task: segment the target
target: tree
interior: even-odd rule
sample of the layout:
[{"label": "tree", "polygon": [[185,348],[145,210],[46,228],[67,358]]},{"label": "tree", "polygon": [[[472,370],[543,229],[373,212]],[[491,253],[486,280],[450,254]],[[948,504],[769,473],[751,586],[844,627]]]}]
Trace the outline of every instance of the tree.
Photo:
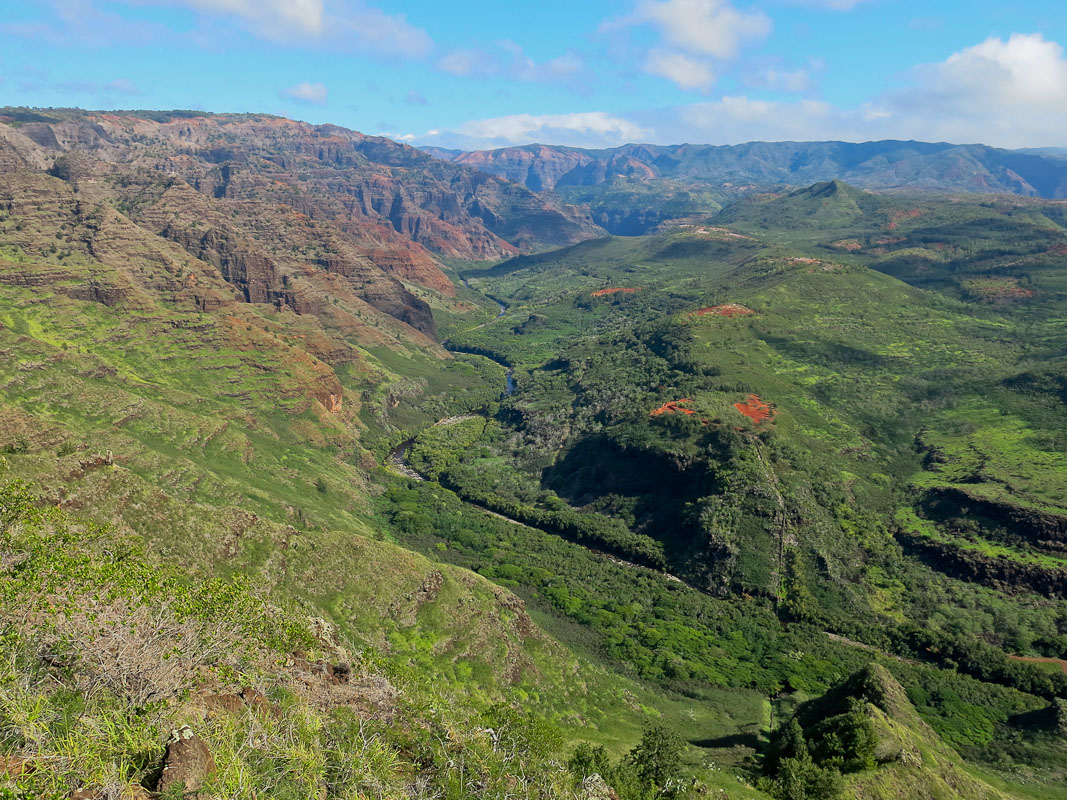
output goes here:
[{"label": "tree", "polygon": [[611,763],[606,750],[602,745],[594,747],[590,743],[582,742],[576,748],[568,763],[568,768],[579,782],[591,775],[596,774],[603,776],[609,775],[611,770]]},{"label": "tree", "polygon": [[647,784],[660,788],[664,787],[671,778],[679,777],[681,770],[680,759],[685,742],[675,731],[659,725],[646,727],[639,744],[630,751],[628,758],[633,765],[640,779]]}]

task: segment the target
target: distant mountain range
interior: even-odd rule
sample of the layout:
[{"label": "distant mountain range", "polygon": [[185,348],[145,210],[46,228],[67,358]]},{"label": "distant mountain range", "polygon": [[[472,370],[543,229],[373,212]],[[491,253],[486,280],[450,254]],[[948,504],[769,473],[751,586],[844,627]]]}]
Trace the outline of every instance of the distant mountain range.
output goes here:
[{"label": "distant mountain range", "polygon": [[468,152],[426,148],[426,152],[445,160],[469,166],[540,191],[572,186],[593,186],[621,179],[671,179],[718,183],[730,189],[772,184],[804,185],[836,178],[867,189],[919,189],[950,192],[1007,192],[1050,198],[1067,197],[1067,165],[1060,150],[1011,151],[986,146],[887,140],[867,143],[825,142],[755,142],[733,146],[718,146],[687,144],[668,146],[636,144],[597,150],[536,144],[486,151]]},{"label": "distant mountain range", "polygon": [[983,146],[893,140],[863,143],[829,142],[754,142],[731,147],[687,144],[668,146],[631,144],[616,148],[595,150],[537,144],[486,151],[468,152],[425,148],[436,157],[524,185],[537,192],[553,191],[565,200],[588,207],[594,221],[613,234],[631,235],[645,233],[667,220],[709,213],[747,193],[783,186],[802,186],[838,178],[858,187],[875,190],[907,190],[946,193],[1005,193],[1048,198],[1067,198],[1067,162],[1061,149],[1014,151]]}]

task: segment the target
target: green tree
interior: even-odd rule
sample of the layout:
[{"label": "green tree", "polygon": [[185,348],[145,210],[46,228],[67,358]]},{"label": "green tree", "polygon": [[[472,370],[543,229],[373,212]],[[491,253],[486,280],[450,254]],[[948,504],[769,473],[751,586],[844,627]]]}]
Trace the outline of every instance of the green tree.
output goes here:
[{"label": "green tree", "polygon": [[610,775],[612,768],[606,749],[602,746],[595,747],[588,743],[582,742],[576,748],[568,762],[568,768],[579,782],[591,775],[598,774],[604,777]]},{"label": "green tree", "polygon": [[659,725],[653,725],[646,728],[639,743],[630,752],[628,758],[642,782],[660,788],[665,787],[669,780],[680,776],[681,770],[680,761],[685,742],[675,731]]}]

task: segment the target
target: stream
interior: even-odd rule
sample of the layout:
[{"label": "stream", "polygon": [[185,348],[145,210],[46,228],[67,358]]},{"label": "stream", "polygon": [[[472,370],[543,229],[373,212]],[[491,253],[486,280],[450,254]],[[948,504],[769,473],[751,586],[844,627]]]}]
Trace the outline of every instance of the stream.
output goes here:
[{"label": "stream", "polygon": [[[407,457],[415,438],[414,436],[404,440],[390,451],[387,462],[394,470],[410,479],[422,482],[427,479],[407,463]],[[674,582],[683,583],[682,579],[665,571],[653,570],[592,548],[585,549],[618,565],[634,569],[654,572]],[[516,383],[514,377],[515,368],[482,353],[468,353],[482,356],[506,369],[503,397],[511,396],[516,390]],[[497,518],[515,525],[530,527],[524,523],[473,503],[467,504]],[[454,424],[473,418],[478,414],[461,414],[444,418],[435,422],[435,426],[442,426]],[[499,305],[499,312],[494,320],[504,316],[508,307],[496,298],[486,295]],[[474,291],[465,277],[460,279],[465,287]],[[455,350],[451,352],[469,352],[467,351]]]},{"label": "stream", "polygon": [[[407,455],[414,441],[414,436],[404,440],[390,451],[387,462],[391,467],[404,476],[417,481],[425,481],[424,477],[411,467],[407,462]],[[514,378],[515,368],[481,353],[468,353],[474,355],[479,355],[497,364],[505,369],[505,382],[502,397],[511,396],[516,390],[516,383]],[[448,425],[471,418],[475,415],[467,414],[445,418],[435,422],[435,426]],[[498,299],[490,297],[499,307],[499,311],[494,320],[504,316],[508,307]],[[461,280],[465,287],[474,291],[467,280],[464,276]],[[458,350],[454,352],[466,352]]]}]

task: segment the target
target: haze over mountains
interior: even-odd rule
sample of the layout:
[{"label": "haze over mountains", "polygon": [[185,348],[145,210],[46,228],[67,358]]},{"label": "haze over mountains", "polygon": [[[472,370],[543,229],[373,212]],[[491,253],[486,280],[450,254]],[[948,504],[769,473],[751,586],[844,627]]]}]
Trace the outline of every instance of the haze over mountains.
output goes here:
[{"label": "haze over mountains", "polygon": [[947,192],[1007,192],[1050,198],[1067,197],[1067,162],[1054,153],[997,149],[978,144],[966,145],[889,140],[861,143],[835,142],[754,142],[730,146],[687,144],[668,146],[630,144],[615,148],[595,150],[535,144],[494,150],[465,152],[428,147],[425,151],[445,160],[473,167],[539,191],[571,186],[593,186],[622,179],[671,179],[713,183],[732,190],[777,184],[803,185],[836,178],[864,188],[925,190]]}]

